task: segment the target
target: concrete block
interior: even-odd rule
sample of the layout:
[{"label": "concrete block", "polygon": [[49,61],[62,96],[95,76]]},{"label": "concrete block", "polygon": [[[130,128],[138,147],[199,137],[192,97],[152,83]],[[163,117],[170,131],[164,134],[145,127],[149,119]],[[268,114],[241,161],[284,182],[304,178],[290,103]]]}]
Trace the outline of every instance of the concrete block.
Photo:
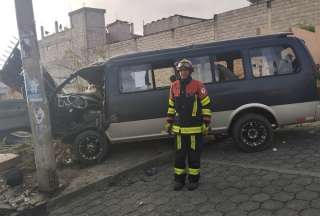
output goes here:
[{"label": "concrete block", "polygon": [[18,155],[14,154],[0,154],[0,173],[2,173],[9,169],[14,167],[19,163],[20,159],[20,157]]}]

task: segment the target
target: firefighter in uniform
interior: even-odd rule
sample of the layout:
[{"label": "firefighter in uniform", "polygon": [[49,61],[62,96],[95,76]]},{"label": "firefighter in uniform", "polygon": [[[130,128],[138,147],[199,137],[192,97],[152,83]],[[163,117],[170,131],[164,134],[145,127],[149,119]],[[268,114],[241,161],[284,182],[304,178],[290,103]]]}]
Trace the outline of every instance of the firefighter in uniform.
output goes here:
[{"label": "firefighter in uniform", "polygon": [[[203,136],[207,134],[212,114],[210,99],[204,86],[200,81],[194,80],[192,79],[191,74],[194,70],[191,61],[184,59],[178,63],[177,67],[180,77],[181,78],[171,84],[167,122],[168,132],[175,134],[175,146],[176,150],[175,155],[175,162],[174,166],[175,178],[174,190],[180,190],[184,187],[187,174],[189,183],[187,186],[189,190],[194,190],[198,187],[200,175],[200,158]],[[186,169],[186,159],[188,159],[188,169]]]}]

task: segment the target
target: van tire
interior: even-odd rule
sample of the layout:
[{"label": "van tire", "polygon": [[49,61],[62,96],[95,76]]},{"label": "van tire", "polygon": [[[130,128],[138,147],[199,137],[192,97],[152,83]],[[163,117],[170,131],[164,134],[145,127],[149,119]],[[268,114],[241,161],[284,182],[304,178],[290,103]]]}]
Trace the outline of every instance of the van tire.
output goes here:
[{"label": "van tire", "polygon": [[263,116],[258,114],[251,113],[242,116],[236,120],[237,121],[233,124],[232,131],[232,136],[235,143],[239,149],[245,152],[257,152],[262,151],[270,147],[271,147],[273,139],[273,131],[271,123],[269,122],[267,118]]},{"label": "van tire", "polygon": [[109,152],[110,146],[106,136],[105,136],[103,132],[98,131],[94,130],[86,130],[77,135],[74,140],[72,147],[72,156],[73,160],[77,162],[81,165],[86,165],[84,166],[97,164],[104,160]]}]

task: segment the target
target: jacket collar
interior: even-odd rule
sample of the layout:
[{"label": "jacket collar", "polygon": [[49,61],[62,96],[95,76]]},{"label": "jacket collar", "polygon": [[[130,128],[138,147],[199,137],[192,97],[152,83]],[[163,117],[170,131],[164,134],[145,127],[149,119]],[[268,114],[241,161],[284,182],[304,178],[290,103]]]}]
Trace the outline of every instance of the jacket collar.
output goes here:
[{"label": "jacket collar", "polygon": [[186,79],[182,79],[180,80],[180,84],[185,86],[189,84],[192,80],[192,77],[190,76]]}]

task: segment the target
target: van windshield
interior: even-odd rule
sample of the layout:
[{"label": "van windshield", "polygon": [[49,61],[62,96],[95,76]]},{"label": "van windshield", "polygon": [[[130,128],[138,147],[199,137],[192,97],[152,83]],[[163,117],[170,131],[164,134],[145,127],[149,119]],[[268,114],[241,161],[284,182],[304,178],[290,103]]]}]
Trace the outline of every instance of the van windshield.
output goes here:
[{"label": "van windshield", "polygon": [[65,94],[83,93],[90,91],[92,91],[93,87],[93,85],[89,85],[91,84],[86,80],[80,77],[81,76],[77,76],[75,77],[69,81],[69,83],[64,86],[62,90]]}]

